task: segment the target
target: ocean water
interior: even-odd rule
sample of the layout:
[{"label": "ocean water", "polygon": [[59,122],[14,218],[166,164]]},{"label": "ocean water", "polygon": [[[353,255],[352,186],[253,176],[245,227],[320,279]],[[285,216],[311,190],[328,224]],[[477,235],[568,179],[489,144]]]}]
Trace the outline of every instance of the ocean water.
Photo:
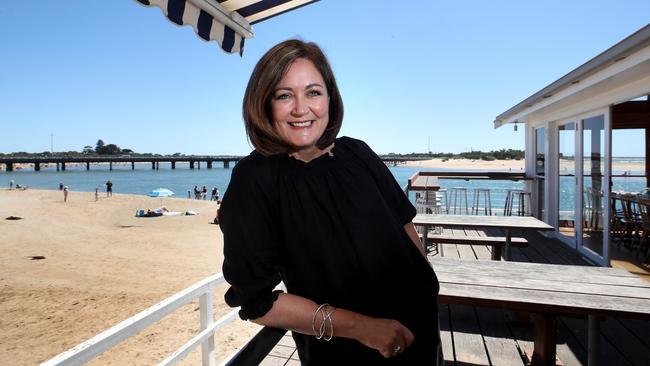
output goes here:
[{"label": "ocean water", "polygon": [[[188,193],[193,191],[194,186],[201,188],[205,185],[209,192],[215,187],[219,188],[222,198],[230,179],[232,168],[223,168],[221,164],[216,163],[212,169],[207,169],[203,163],[202,169],[190,170],[187,163],[177,163],[174,171],[168,163],[160,165],[160,170],[151,170],[151,163],[137,164],[135,170],[131,170],[131,164],[113,165],[113,171],[109,170],[107,165],[92,165],[88,172],[84,166],[68,166],[66,171],[57,172],[54,166],[43,168],[37,173],[31,167],[11,172],[0,171],[0,187],[8,188],[11,180],[16,184],[26,185],[32,188],[57,190],[60,182],[69,187],[71,191],[94,192],[97,187],[101,193],[105,193],[105,182],[109,180],[113,181],[113,192],[138,195],[145,195],[152,190],[160,187],[172,190],[175,194],[172,198],[189,198]],[[440,180],[441,188],[463,187],[468,189],[468,205],[472,204],[471,191],[476,188],[490,188],[493,209],[504,207],[506,189],[524,189],[524,182],[477,180],[466,181],[462,180],[444,179]],[[645,178],[617,177],[613,179],[613,190],[621,190],[629,192],[640,192],[646,185]],[[445,171],[441,169],[431,169],[411,167],[389,167],[392,173],[402,188],[406,185],[409,177],[419,171]],[[560,204],[560,210],[570,210],[573,205],[573,177],[561,177],[560,182],[560,189],[565,192],[564,199]],[[410,198],[414,201],[414,194]]]}]

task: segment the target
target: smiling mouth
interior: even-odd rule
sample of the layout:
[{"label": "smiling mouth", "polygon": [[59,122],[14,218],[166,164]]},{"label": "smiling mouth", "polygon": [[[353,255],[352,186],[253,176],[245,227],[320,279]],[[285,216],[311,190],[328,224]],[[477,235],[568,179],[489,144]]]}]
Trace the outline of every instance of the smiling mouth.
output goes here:
[{"label": "smiling mouth", "polygon": [[314,122],[314,120],[309,120],[309,121],[291,122],[286,122],[292,127],[302,128],[305,127],[310,127]]}]

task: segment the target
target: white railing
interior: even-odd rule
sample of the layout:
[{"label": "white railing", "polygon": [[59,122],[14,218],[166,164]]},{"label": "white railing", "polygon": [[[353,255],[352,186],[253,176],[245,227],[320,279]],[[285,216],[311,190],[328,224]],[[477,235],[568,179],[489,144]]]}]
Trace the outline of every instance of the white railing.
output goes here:
[{"label": "white railing", "polygon": [[223,274],[219,273],[204,279],[149,308],[64,352],[41,364],[41,366],[55,366],[81,365],[98,356],[102,353],[141,331],[170,313],[198,298],[200,307],[200,332],[194,337],[160,363],[160,365],[172,365],[179,361],[200,344],[202,351],[202,366],[213,366],[217,363],[214,346],[214,333],[237,317],[238,309],[233,310],[215,322],[213,318],[213,289],[225,282]]}]

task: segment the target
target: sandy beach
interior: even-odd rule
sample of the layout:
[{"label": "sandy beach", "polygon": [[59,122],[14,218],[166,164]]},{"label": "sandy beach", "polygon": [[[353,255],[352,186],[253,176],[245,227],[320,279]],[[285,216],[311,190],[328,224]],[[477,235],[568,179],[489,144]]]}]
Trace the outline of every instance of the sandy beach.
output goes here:
[{"label": "sandy beach", "polygon": [[405,166],[414,167],[428,168],[447,169],[451,171],[456,170],[471,170],[508,171],[524,172],[525,160],[496,160],[490,161],[466,159],[445,159],[437,158],[426,160],[410,161],[406,162]]},{"label": "sandy beach", "polygon": [[[457,170],[474,170],[497,171],[503,171],[524,172],[525,164],[525,160],[495,160],[491,161],[464,159],[443,159],[437,158],[428,160],[408,161],[404,166],[426,168],[444,169],[452,171]],[[612,171],[627,171],[636,172],[636,174],[642,174],[645,170],[645,164],[640,162],[612,162]],[[562,168],[569,169],[573,169],[573,161],[562,160],[561,165]],[[585,168],[589,168],[587,165]]]},{"label": "sandy beach", "polygon": [[[216,202],[181,199],[163,199],[115,194],[111,199],[102,195],[96,203],[93,193],[71,191],[67,202],[63,202],[63,192],[39,190],[12,191],[0,190],[0,323],[0,365],[32,365],[44,361],[143,310],[201,279],[221,271],[223,237],[218,226],[211,223],[216,211]],[[197,333],[200,324],[197,300],[102,355],[89,364],[141,365],[158,363]],[[236,320],[234,324],[219,332],[215,341],[218,360],[231,353],[246,342],[260,328],[254,324]],[[199,214],[195,216],[166,216],[150,218],[136,218],[135,210],[160,207],[161,203],[171,211],[195,210]],[[214,297],[215,319],[231,310],[222,301],[226,286],[220,286]],[[200,363],[200,351],[195,350],[181,364],[194,364]],[[21,216],[22,220],[5,220],[10,216]]]}]

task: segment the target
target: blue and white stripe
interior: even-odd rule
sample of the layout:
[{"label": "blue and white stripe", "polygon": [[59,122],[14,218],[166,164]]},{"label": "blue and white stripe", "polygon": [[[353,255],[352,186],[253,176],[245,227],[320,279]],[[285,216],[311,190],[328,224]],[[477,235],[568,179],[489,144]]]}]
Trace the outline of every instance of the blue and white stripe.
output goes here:
[{"label": "blue and white stripe", "polygon": [[191,25],[199,37],[206,41],[216,41],[225,52],[243,54],[244,43],[246,38],[252,38],[253,34],[250,25],[319,0],[135,0],[143,5],[159,7],[170,21],[180,26],[185,25]]}]

